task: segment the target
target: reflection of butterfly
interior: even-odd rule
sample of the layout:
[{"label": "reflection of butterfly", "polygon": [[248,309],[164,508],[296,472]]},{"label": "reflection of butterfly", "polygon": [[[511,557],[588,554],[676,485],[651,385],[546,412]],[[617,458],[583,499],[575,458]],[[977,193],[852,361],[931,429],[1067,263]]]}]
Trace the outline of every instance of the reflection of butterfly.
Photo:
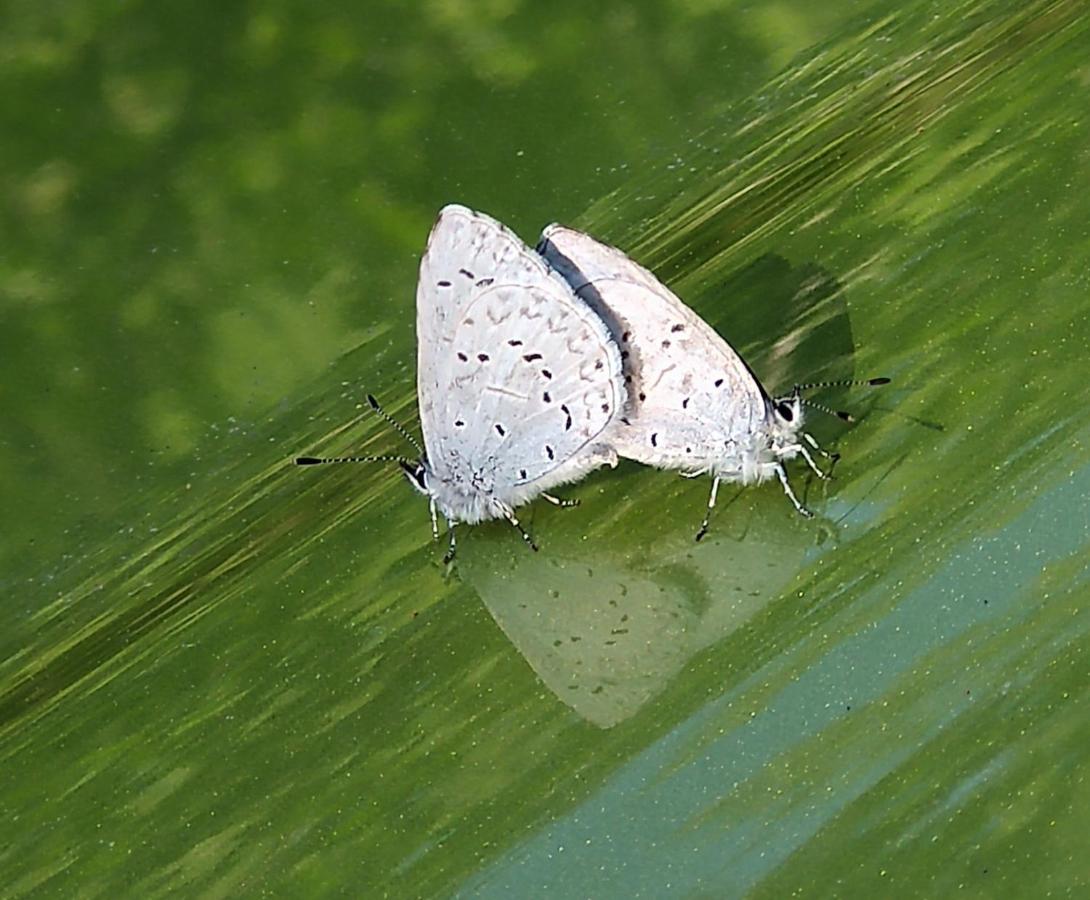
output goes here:
[{"label": "reflection of butterfly", "polygon": [[[417,294],[418,397],[425,449],[418,462],[395,457],[412,486],[429,497],[434,531],[437,511],[447,519],[450,530],[450,558],[455,548],[453,525],[503,517],[518,528],[529,545],[536,548],[513,514],[514,509],[559,484],[575,481],[602,464],[616,465],[616,453],[602,439],[604,431],[622,414],[626,398],[620,353],[603,320],[574,294],[569,284],[509,230],[488,216],[452,204],[440,211],[421,262]],[[304,457],[301,464],[325,461]]]},{"label": "reflection of butterfly", "polygon": [[[776,476],[799,513],[811,516],[790,488],[783,462],[800,455],[820,477],[826,477],[813,460],[810,449],[823,453],[811,436],[803,432],[803,403],[798,386],[789,396],[772,399],[738,353],[715,331],[654,276],[618,250],[568,228],[553,224],[545,230],[537,249],[574,289],[611,327],[624,359],[629,401],[624,417],[609,435],[618,455],[692,476],[710,472],[714,480],[707,510],[711,513],[721,481],[751,484]],[[706,515],[696,540],[706,533],[709,519]],[[873,379],[866,384],[884,383],[887,379]]]}]

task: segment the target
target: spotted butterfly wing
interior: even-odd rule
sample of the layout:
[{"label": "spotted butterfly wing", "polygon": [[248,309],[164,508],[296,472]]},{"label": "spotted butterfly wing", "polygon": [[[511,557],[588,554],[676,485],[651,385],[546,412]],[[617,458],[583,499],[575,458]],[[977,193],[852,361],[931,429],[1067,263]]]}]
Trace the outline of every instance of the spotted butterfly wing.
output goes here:
[{"label": "spotted butterfly wing", "polygon": [[624,419],[611,433],[618,455],[656,466],[698,472],[742,463],[734,459],[764,427],[771,405],[759,381],[729,344],[653,275],[618,250],[577,231],[554,224],[544,231],[538,250],[571,285],[577,295],[600,313],[610,325],[624,358],[629,400]]},{"label": "spotted butterfly wing", "polygon": [[616,453],[599,438],[622,413],[626,397],[620,353],[603,320],[573,293],[571,286],[509,230],[490,217],[453,204],[440,211],[422,260],[417,293],[418,395],[426,452],[429,492],[448,520],[469,522],[498,517],[553,486],[575,480],[601,464],[616,462]]}]

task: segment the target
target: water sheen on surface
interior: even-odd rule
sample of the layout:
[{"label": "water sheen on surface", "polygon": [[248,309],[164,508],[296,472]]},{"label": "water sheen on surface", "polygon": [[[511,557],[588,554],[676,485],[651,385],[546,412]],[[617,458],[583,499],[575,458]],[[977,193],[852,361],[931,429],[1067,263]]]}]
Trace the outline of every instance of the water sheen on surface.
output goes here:
[{"label": "water sheen on surface", "polygon": [[[1090,22],[1084,2],[859,3],[835,13],[808,4],[637,6],[599,16],[578,5],[368,10],[134,6],[62,16],[31,6],[12,14],[0,38],[5,150],[0,354],[5,424],[0,441],[0,579],[5,596],[0,652],[0,855],[5,896],[371,896],[560,897],[1077,895],[1087,891],[1087,604],[1090,551],[1090,430],[1084,415],[1090,331]],[[776,484],[721,494],[709,537],[694,544],[710,483],[624,464],[568,489],[579,509],[533,504],[520,515],[543,549],[533,555],[503,522],[461,530],[457,566],[445,574],[422,502],[389,467],[293,468],[295,454],[411,452],[366,410],[366,391],[415,428],[413,297],[416,264],[435,211],[456,200],[506,220],[529,241],[552,219],[592,231],[651,267],[739,349],[772,391],[800,380],[889,374],[889,388],[818,395],[858,417],[850,427],[811,411],[814,434],[844,455],[827,485],[791,471],[816,520],[797,518]]]}]

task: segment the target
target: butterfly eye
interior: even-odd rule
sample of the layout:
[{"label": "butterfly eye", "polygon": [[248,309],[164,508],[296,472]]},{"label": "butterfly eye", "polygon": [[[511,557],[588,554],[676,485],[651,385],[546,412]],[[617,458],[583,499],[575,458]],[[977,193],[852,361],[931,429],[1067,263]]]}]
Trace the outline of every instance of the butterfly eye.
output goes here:
[{"label": "butterfly eye", "polygon": [[781,418],[788,422],[792,422],[794,419],[794,412],[792,402],[784,400],[776,403],[776,411]]}]

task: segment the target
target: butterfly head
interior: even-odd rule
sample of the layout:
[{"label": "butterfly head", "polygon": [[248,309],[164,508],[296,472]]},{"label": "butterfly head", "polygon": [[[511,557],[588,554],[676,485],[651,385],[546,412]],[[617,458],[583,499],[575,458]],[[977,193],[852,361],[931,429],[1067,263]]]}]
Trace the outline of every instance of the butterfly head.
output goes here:
[{"label": "butterfly head", "polygon": [[799,390],[795,389],[790,395],[774,399],[771,404],[772,420],[772,436],[774,444],[795,443],[795,437],[802,427],[804,419],[803,401]]},{"label": "butterfly head", "polygon": [[414,461],[401,459],[399,463],[402,473],[413,488],[425,496],[430,495],[427,466],[423,460]]}]

